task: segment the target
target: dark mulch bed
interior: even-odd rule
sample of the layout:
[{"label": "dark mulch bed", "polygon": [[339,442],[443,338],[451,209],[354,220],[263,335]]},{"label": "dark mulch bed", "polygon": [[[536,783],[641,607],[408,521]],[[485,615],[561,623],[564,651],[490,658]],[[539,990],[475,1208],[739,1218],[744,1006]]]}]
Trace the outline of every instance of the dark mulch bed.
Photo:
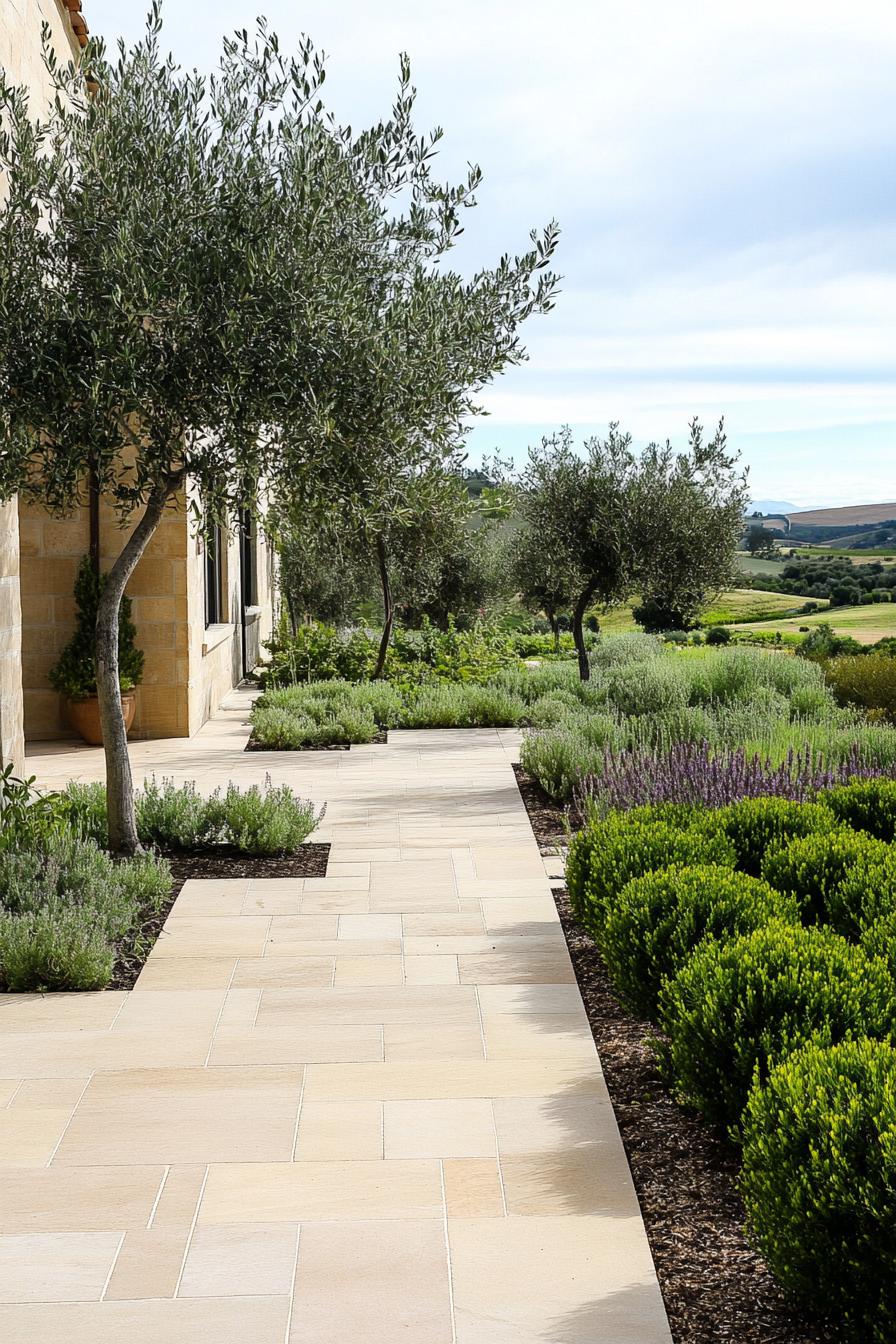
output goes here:
[{"label": "dark mulch bed", "polygon": [[[351,744],[332,744],[324,746],[308,746],[297,748],[273,748],[257,741],[251,736],[243,750],[250,752],[294,751],[301,752],[320,752],[347,751],[351,749]],[[388,739],[387,730],[381,728],[371,742],[363,745],[382,745],[387,743]]]},{"label": "dark mulch bed", "polygon": [[574,829],[581,824],[581,819],[574,807],[564,808],[555,802],[536,779],[525,771],[521,764],[514,764],[513,768],[521,796],[525,805],[535,838],[542,849],[550,849],[567,842],[567,822]]},{"label": "dark mulch bed", "polygon": [[109,988],[120,990],[133,987],[185,882],[194,878],[227,878],[326,877],[330,843],[307,843],[294,855],[275,857],[247,855],[229,846],[221,846],[212,851],[176,851],[163,854],[171,866],[173,881],[170,896],[159,911],[148,910],[138,930],[119,945]]},{"label": "dark mulch bed", "polygon": [[[565,887],[553,892],[632,1172],[675,1344],[833,1344],[837,1337],[823,1325],[793,1314],[761,1259],[747,1243],[743,1232],[744,1210],[736,1189],[737,1153],[694,1112],[677,1105],[660,1077],[648,1040],[654,1028],[635,1018],[619,1004],[596,946],[573,920]],[[545,850],[565,841],[564,813],[518,765],[517,778],[537,840]]]}]

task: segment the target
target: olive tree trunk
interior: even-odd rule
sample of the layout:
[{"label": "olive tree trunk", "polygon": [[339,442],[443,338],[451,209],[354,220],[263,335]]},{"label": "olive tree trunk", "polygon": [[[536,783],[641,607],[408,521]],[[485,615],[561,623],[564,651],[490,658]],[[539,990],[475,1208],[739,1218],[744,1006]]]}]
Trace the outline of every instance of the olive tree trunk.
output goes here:
[{"label": "olive tree trunk", "polygon": [[572,630],[578,657],[578,668],[581,681],[586,681],[590,679],[590,666],[585,645],[583,627],[585,614],[595,592],[595,585],[588,585],[580,595],[575,605],[573,613]]},{"label": "olive tree trunk", "polygon": [[559,620],[556,614],[552,609],[546,612],[553,636],[554,650],[555,654],[559,654],[560,650],[560,631]]},{"label": "olive tree trunk", "polygon": [[376,547],[377,563],[382,592],[384,615],[384,622],[373,679],[383,678],[394,622],[394,602],[388,568],[387,554],[384,539],[380,536],[377,540]]},{"label": "olive tree trunk", "polygon": [[127,583],[161,520],[170,491],[170,483],[162,482],[153,489],[141,518],[106,577],[99,598],[95,635],[95,650],[98,703],[106,766],[106,790],[108,825],[108,845],[111,853],[126,856],[140,852],[134,805],[133,784],[121,698],[119,674],[119,617],[121,602]]}]

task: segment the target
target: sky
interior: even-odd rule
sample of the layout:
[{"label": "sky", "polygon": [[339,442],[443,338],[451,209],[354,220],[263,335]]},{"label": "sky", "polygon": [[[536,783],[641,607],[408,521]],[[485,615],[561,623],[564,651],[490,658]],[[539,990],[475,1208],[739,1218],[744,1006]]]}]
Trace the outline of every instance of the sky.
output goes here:
[{"label": "sky", "polygon": [[[401,50],[410,54],[421,130],[442,125],[441,177],[458,180],[470,160],[482,166],[485,180],[451,264],[465,272],[527,247],[529,230],[557,218],[562,231],[556,266],[564,278],[555,311],[526,325],[527,362],[497,380],[480,398],[488,414],[474,424],[468,442],[471,462],[494,452],[523,461],[528,445],[568,423],[582,440],[619,420],[639,444],[657,439],[683,443],[694,414],[711,426],[724,414],[729,442],[749,467],[752,498],[784,500],[800,506],[896,500],[896,7],[888,0],[694,3],[690,0],[449,0],[327,0],[323,3],[265,0],[264,13],[285,44],[306,32],[329,57],[325,98],[340,119],[358,127],[389,113]],[[208,70],[216,60],[222,33],[254,23],[253,0],[166,0],[164,39],[182,63]],[[142,30],[146,0],[83,0],[92,32],[131,40]]]}]

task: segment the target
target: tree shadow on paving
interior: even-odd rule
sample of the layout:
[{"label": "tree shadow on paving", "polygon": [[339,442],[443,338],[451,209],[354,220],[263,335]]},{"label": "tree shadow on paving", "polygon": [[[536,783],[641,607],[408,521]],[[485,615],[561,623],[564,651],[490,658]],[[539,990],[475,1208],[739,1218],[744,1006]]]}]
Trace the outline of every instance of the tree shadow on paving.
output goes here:
[{"label": "tree shadow on paving", "polygon": [[554,1344],[670,1344],[672,1338],[660,1294],[655,1284],[634,1283],[581,1306],[551,1324],[546,1338]]}]

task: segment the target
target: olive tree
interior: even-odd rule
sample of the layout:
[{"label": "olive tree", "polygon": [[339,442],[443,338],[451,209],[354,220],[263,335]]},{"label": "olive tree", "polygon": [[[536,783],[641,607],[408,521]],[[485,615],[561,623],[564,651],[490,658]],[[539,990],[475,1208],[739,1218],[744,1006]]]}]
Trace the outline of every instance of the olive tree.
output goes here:
[{"label": "olive tree", "polygon": [[[32,110],[27,93],[0,81],[0,164],[8,190],[0,215],[0,499],[18,493],[61,515],[80,504],[90,475],[122,519],[121,547],[104,584],[96,625],[97,684],[106,760],[110,848],[125,854],[139,849],[118,673],[118,612],[126,585],[167,509],[181,505],[188,486],[213,521],[232,518],[266,489],[281,498],[326,479],[352,501],[366,483],[415,453],[396,430],[414,392],[405,379],[392,402],[382,396],[382,366],[407,362],[402,346],[416,338],[415,320],[462,301],[452,278],[418,284],[408,255],[440,245],[466,193],[434,186],[429,175],[430,142],[414,133],[406,68],[391,117],[356,135],[328,116],[318,95],[325,71],[309,42],[289,58],[262,25],[254,41],[245,32],[227,42],[215,77],[186,73],[159,51],[159,5],[152,6],[144,39],[110,59],[99,41],[84,49],[82,72],[46,56],[58,93],[48,114]],[[478,318],[487,293],[499,311],[519,316],[533,266],[507,267],[469,291]],[[382,436],[366,435],[374,403],[396,435],[392,452]],[[371,295],[382,295],[383,339],[375,336]],[[390,208],[402,190],[410,197],[403,216]]]},{"label": "olive tree", "polygon": [[509,542],[509,552],[511,572],[519,598],[525,608],[536,615],[543,612],[550,625],[554,640],[555,652],[560,650],[560,615],[571,608],[574,596],[570,570],[563,557],[547,549],[542,539],[529,521],[516,530]]},{"label": "olive tree", "polygon": [[[334,460],[324,477],[315,477],[310,489],[300,482],[292,505],[300,514],[338,512],[370,549],[383,596],[384,626],[377,671],[384,668],[394,617],[392,548],[412,543],[403,519],[416,518],[416,547],[429,538],[435,559],[439,521],[454,509],[446,483],[458,464],[467,423],[478,410],[477,395],[496,375],[527,357],[519,332],[530,315],[550,311],[559,279],[549,268],[559,235],[555,223],[530,235],[531,246],[519,256],[508,255],[468,277],[446,267],[445,259],[462,231],[462,216],[474,207],[482,173],[474,165],[460,184],[447,187],[434,177],[433,163],[442,134],[438,128],[419,142],[420,156],[400,184],[412,197],[405,211],[384,208],[358,221],[356,254],[341,274],[340,303],[331,316],[345,337],[336,343],[340,361],[320,380],[327,397],[321,404],[327,444]],[[287,194],[300,201],[308,171],[303,156],[286,153],[281,166]],[[399,97],[392,117],[399,126],[411,121],[415,97],[407,64],[403,60]],[[300,400],[294,431],[297,440],[306,435],[306,409]],[[341,226],[334,244],[341,254],[347,246],[346,228]],[[379,171],[390,173],[391,154]],[[301,210],[295,227],[304,227]]]},{"label": "olive tree", "polygon": [[590,438],[580,454],[574,448],[572,431],[567,427],[530,450],[520,487],[520,516],[532,546],[540,545],[549,562],[552,577],[571,598],[572,626],[581,680],[588,680],[590,671],[584,636],[584,619],[589,606],[613,607],[628,597],[635,572],[636,540],[633,511],[637,464],[631,445],[631,436],[620,432],[617,424],[611,424],[606,439]]},{"label": "olive tree", "polygon": [[650,444],[640,456],[633,521],[637,537],[636,585],[642,596],[642,607],[635,610],[635,618],[651,629],[685,629],[694,625],[707,603],[733,581],[736,573],[736,549],[742,532],[744,510],[749,498],[746,475],[738,470],[736,457],[728,452],[723,422],[708,440],[696,418],[690,425],[687,451],[677,453],[667,441],[664,445]]}]

